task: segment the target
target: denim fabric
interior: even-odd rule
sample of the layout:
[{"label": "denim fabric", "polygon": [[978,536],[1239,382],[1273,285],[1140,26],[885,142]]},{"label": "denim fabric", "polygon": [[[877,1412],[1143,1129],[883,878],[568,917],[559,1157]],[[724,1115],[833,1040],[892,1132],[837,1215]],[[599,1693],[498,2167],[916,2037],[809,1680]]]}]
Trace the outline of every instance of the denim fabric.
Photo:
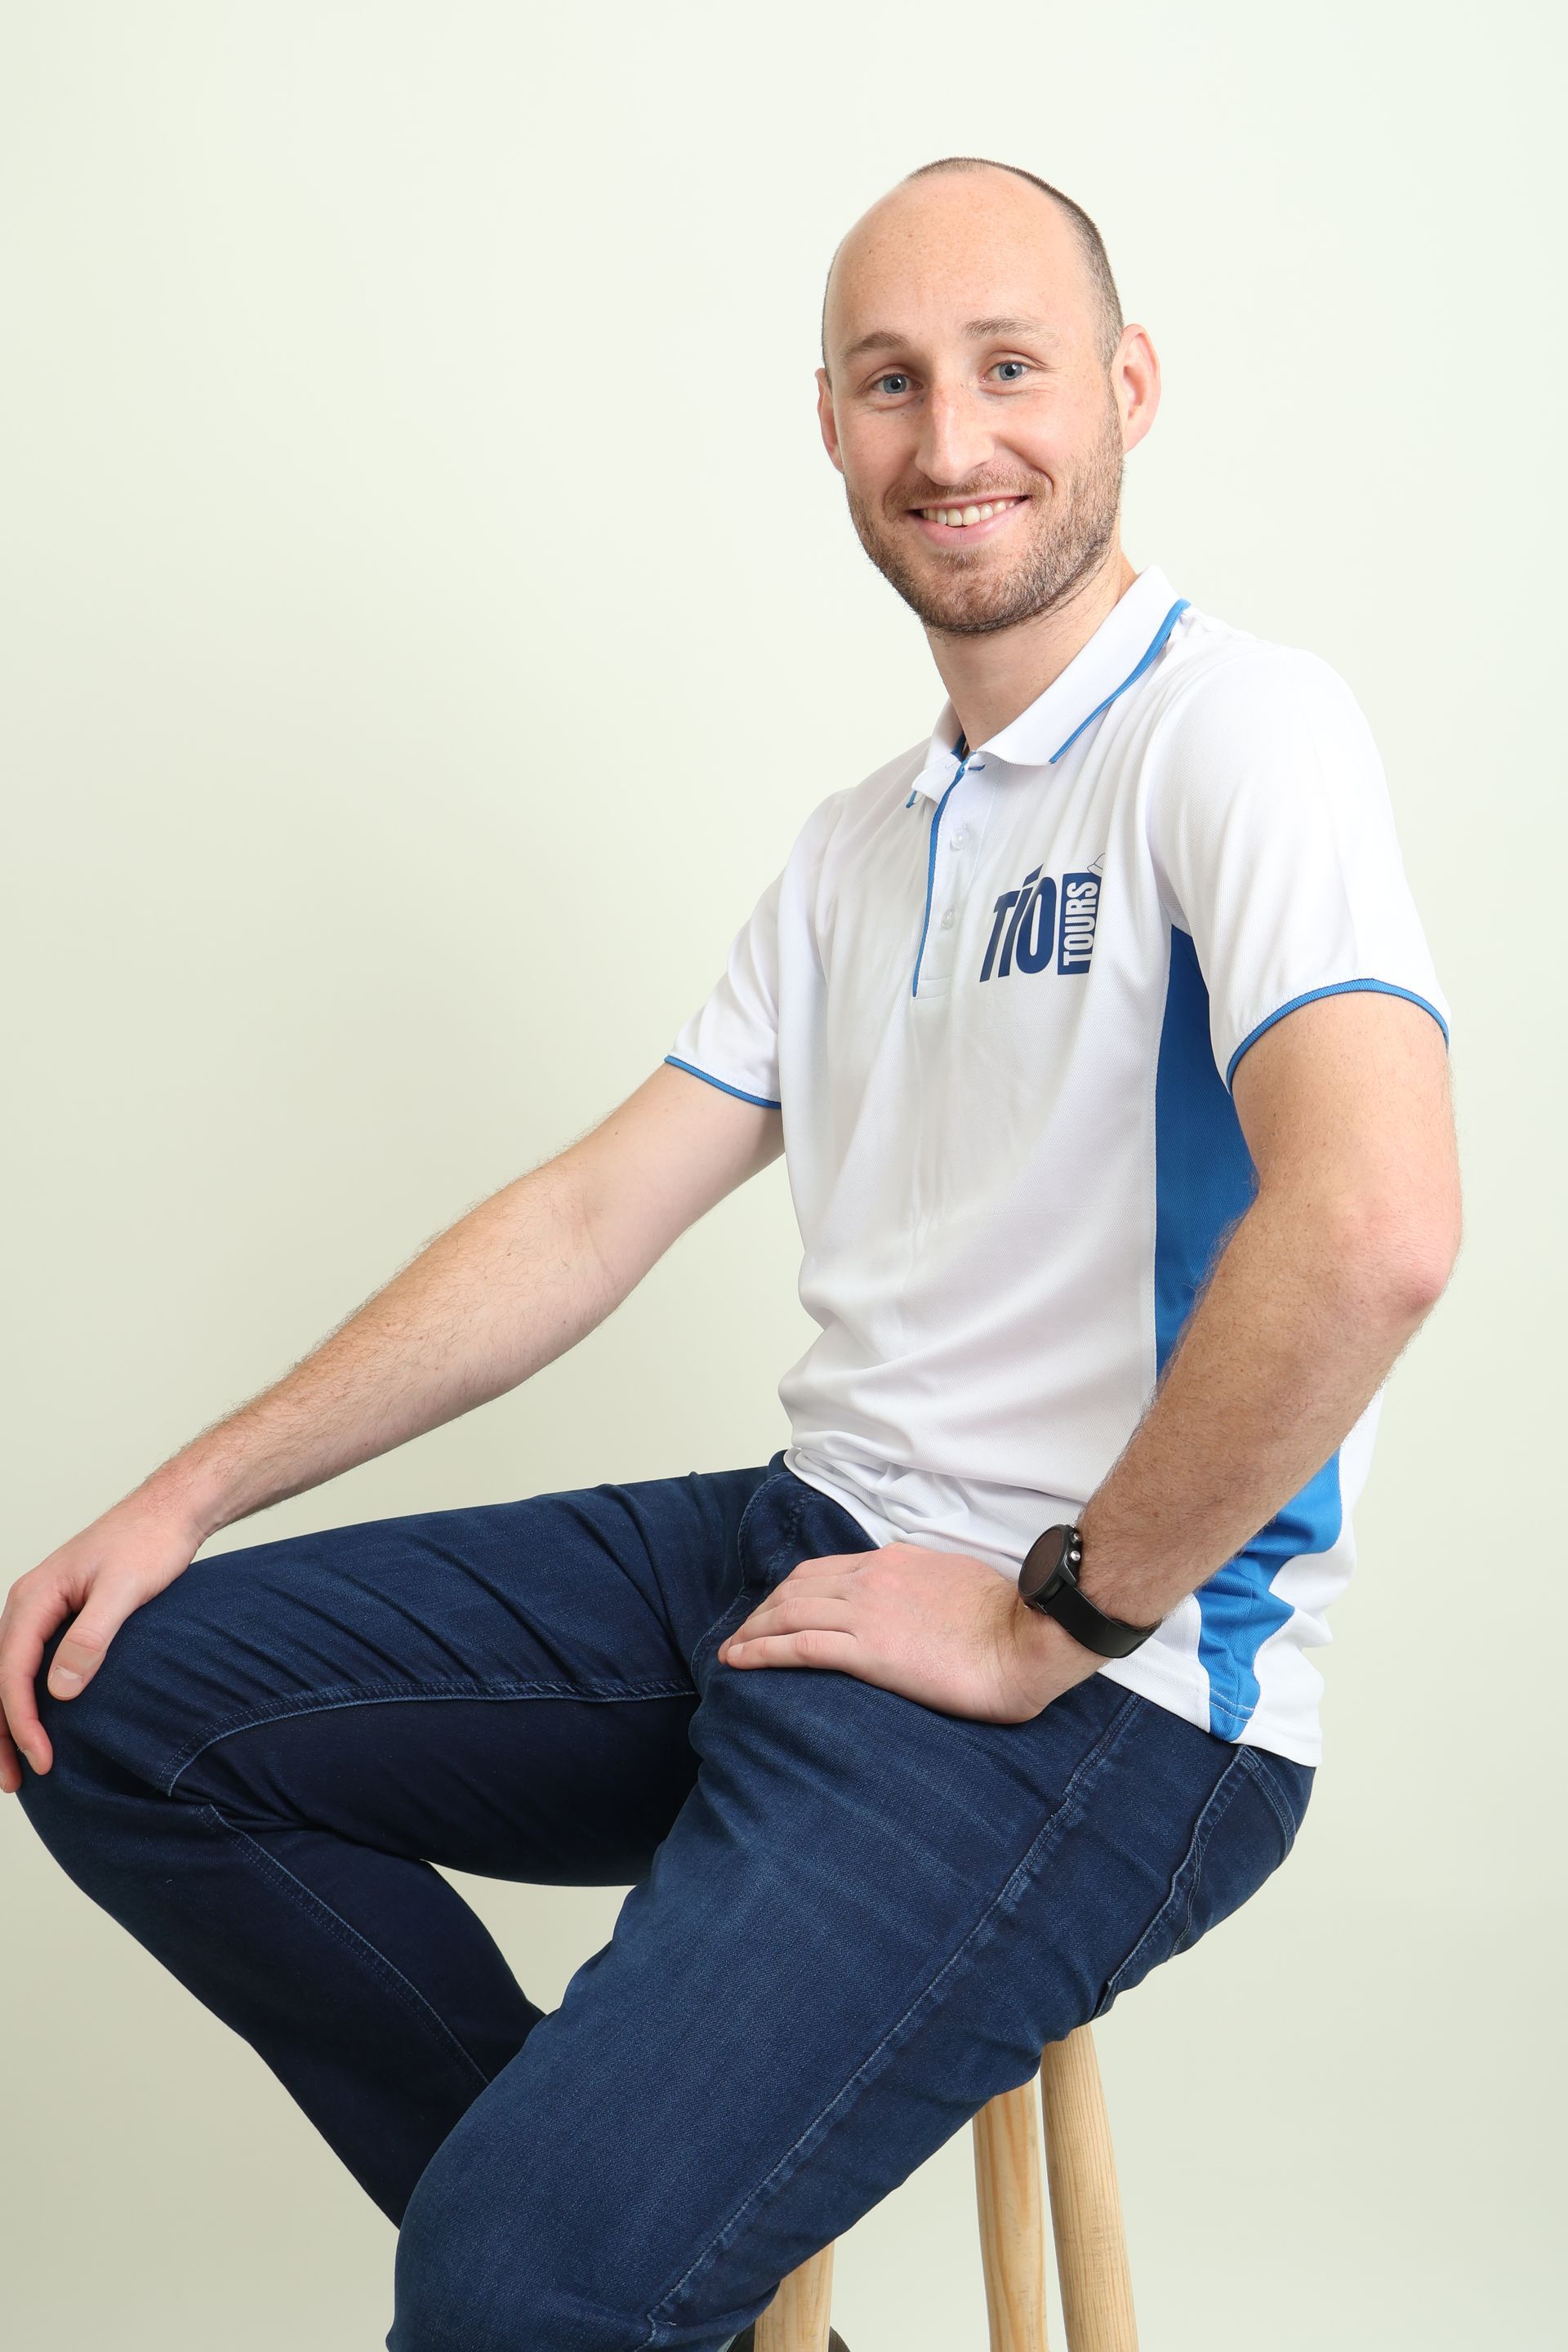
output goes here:
[{"label": "denim fabric", "polygon": [[[1030,2077],[1042,2051],[1237,1908],[1288,1854],[1315,1776],[1280,1755],[1225,1741],[1097,1674],[1022,1725],[950,1716],[832,1669],[721,1666],[716,1645],[800,1559],[873,1548],[855,1519],[781,1465],[614,1485],[360,1524],[202,1558],[126,1621],[87,1690],[68,1703],[36,1686],[55,1765],[24,1778],[23,1808],[61,1868],[258,2054],[398,2231],[389,2352],[720,2352],[769,2303],[784,2274],[881,2200],[995,2095]],[[531,2002],[483,1925],[435,1865],[533,1884],[629,1885],[611,1939],[577,1969],[555,2011]]]}]

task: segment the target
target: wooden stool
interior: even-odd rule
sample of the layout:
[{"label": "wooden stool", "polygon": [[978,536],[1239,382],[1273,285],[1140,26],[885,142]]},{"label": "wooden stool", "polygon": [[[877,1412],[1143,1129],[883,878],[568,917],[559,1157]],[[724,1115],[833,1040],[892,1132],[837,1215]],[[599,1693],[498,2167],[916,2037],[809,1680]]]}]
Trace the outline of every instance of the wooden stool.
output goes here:
[{"label": "wooden stool", "polygon": [[[994,2097],[972,2118],[979,2224],[992,2352],[1046,2352],[1044,2214],[1040,2158],[1043,2136],[1058,2277],[1068,2352],[1136,2352],[1136,2329],[1112,2150],[1091,2029],[1086,2023],[1045,2049],[1038,2076]],[[756,2352],[827,2352],[834,2245],[829,2243],[787,2276],[755,2326]],[[1037,2078],[1044,2098],[1043,2135],[1035,2094]]]}]

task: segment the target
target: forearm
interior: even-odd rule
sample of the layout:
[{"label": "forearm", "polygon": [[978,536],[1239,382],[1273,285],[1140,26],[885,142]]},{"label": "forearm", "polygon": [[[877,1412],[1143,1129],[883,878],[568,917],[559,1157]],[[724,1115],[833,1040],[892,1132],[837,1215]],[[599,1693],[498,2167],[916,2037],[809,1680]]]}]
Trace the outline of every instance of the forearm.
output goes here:
[{"label": "forearm", "polygon": [[624,1287],[606,1269],[595,1244],[573,1164],[564,1155],[516,1180],[452,1225],[277,1383],[204,1432],[152,1474],[138,1492],[188,1523],[201,1537],[353,1467],[505,1392],[570,1348],[617,1305]]},{"label": "forearm", "polygon": [[1083,1590],[1099,1607],[1130,1622],[1154,1623],[1239,1550],[1330,1458],[1369,1402],[1441,1290],[1448,1260],[1393,1217],[1331,1223],[1308,1202],[1262,1193],[1236,1228],[1138,1430],[1080,1516],[1085,1549]]}]

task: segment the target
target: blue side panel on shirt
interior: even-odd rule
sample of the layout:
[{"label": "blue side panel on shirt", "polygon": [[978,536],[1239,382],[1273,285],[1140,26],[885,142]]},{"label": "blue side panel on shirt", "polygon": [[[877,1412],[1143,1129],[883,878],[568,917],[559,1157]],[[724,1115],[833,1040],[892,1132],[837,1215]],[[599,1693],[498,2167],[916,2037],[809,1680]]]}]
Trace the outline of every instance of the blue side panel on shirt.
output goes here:
[{"label": "blue side panel on shirt", "polygon": [[[1170,969],[1156,1077],[1154,1291],[1157,1370],[1163,1374],[1223,1238],[1256,1196],[1256,1173],[1229,1092],[1213,1059],[1208,996],[1190,935],[1173,928]],[[1241,1737],[1260,1696],[1254,1662],[1265,1639],[1289,1621],[1292,1610],[1269,1589],[1281,1566],[1301,1554],[1329,1549],[1338,1538],[1342,1520],[1338,1451],[1243,1550],[1198,1588],[1200,1658],[1209,1676],[1211,1731],[1230,1740]]]}]

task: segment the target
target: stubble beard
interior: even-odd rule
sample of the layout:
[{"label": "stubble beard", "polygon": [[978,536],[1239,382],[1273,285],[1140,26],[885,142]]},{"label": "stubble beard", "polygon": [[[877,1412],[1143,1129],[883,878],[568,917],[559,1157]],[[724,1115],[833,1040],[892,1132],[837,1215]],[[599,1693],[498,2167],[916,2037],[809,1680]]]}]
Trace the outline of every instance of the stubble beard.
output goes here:
[{"label": "stubble beard", "polygon": [[1124,461],[1119,414],[1110,403],[1101,433],[1072,476],[1030,495],[1034,526],[1026,547],[1009,567],[994,564],[984,542],[973,551],[936,550],[911,541],[912,527],[900,517],[890,521],[846,483],[850,515],[867,555],[929,629],[954,635],[980,635],[1005,629],[1054,609],[1066,602],[1101,562],[1116,539]]}]

